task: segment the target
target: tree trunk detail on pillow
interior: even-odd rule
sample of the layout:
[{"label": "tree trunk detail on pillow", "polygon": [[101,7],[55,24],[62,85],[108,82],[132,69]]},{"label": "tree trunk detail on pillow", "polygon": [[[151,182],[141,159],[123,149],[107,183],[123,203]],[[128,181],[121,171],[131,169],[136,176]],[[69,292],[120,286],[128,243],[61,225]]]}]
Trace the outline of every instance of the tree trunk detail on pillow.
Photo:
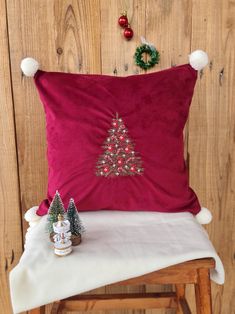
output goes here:
[{"label": "tree trunk detail on pillow", "polygon": [[111,177],[126,176],[141,175],[144,170],[142,167],[142,161],[140,157],[136,156],[137,153],[134,150],[134,144],[127,135],[128,131],[123,122],[122,118],[118,118],[118,113],[116,113],[116,118],[113,119],[112,124],[112,128],[108,131],[109,135],[104,144],[103,147],[105,151],[99,158],[96,168],[96,175],[99,176]]}]

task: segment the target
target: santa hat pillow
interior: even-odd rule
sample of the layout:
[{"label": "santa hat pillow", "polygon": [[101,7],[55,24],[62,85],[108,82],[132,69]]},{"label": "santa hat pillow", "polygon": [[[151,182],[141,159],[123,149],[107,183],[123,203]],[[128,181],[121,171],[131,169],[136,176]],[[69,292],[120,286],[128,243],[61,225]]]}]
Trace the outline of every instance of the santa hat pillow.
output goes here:
[{"label": "santa hat pillow", "polygon": [[190,55],[190,63],[181,65],[157,72],[147,74],[122,77],[92,74],[75,74],[56,72],[48,72],[40,70],[38,62],[30,57],[22,60],[21,67],[24,74],[28,76],[34,76],[35,83],[45,110],[47,130],[47,153],[49,170],[47,198],[40,205],[36,212],[40,216],[46,214],[56,190],[59,190],[66,207],[70,198],[74,198],[80,211],[105,210],[144,211],[154,211],[171,213],[188,211],[196,215],[200,223],[208,223],[211,219],[211,214],[206,208],[202,210],[195,192],[189,186],[188,173],[183,154],[183,130],[188,117],[189,109],[197,77],[197,71],[202,69],[208,63],[208,58],[205,52],[199,50]]}]

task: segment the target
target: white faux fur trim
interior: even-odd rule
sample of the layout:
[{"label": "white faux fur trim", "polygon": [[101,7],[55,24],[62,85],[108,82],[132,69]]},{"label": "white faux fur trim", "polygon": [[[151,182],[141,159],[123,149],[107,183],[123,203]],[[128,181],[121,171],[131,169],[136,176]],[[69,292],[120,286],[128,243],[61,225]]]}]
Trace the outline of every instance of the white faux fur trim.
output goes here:
[{"label": "white faux fur trim", "polygon": [[39,218],[38,220],[29,222],[28,221],[29,227],[33,227],[32,228],[37,225],[40,220]]},{"label": "white faux fur trim", "polygon": [[38,222],[41,218],[41,216],[37,215],[36,212],[38,210],[38,206],[35,206],[33,207],[28,210],[27,211],[24,216],[24,218],[27,222],[31,223],[35,222],[34,223]]},{"label": "white faux fur trim", "polygon": [[200,71],[202,69],[207,65],[209,60],[208,57],[207,53],[202,50],[194,50],[189,56],[189,62],[192,67],[196,70]]},{"label": "white faux fur trim", "polygon": [[212,220],[212,215],[209,209],[208,209],[204,207],[202,207],[200,212],[196,215],[196,220],[201,224],[209,224]]},{"label": "white faux fur trim", "polygon": [[39,68],[39,64],[38,61],[33,58],[29,57],[26,57],[28,58],[24,58],[21,62],[21,64],[20,66],[22,71],[26,76],[33,77]]}]

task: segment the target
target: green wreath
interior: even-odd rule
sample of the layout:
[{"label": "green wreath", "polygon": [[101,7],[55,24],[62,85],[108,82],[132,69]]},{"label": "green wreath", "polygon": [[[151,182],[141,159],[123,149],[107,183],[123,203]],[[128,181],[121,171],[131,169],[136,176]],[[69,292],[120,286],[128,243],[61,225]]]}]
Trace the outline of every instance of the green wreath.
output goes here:
[{"label": "green wreath", "polygon": [[[157,51],[155,47],[147,45],[148,44],[144,44],[138,47],[137,48],[134,56],[136,65],[137,65],[143,69],[148,69],[152,67],[156,64],[158,64],[160,59],[160,55],[158,51]],[[145,62],[142,55],[144,53],[150,54],[149,55],[151,59],[149,61]]]}]

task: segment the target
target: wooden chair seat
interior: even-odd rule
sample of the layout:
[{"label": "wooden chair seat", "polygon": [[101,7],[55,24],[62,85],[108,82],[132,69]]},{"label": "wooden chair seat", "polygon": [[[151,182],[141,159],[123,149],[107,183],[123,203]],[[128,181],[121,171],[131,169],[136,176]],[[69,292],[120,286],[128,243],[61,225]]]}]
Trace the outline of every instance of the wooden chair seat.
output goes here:
[{"label": "wooden chair seat", "polygon": [[[141,276],[115,283],[109,286],[164,284],[170,284],[175,285],[175,292],[153,293],[136,293],[114,294],[82,294],[54,302],[52,307],[51,314],[61,313],[61,311],[83,311],[119,309],[142,309],[171,308],[176,309],[176,314],[187,314],[192,313],[185,297],[185,290],[186,284],[194,284],[196,301],[197,314],[212,314],[211,294],[210,269],[215,268],[215,261],[211,258],[205,258],[186,262],[163,269]],[[29,311],[29,314],[45,314],[45,306],[40,306],[42,307]]]}]

